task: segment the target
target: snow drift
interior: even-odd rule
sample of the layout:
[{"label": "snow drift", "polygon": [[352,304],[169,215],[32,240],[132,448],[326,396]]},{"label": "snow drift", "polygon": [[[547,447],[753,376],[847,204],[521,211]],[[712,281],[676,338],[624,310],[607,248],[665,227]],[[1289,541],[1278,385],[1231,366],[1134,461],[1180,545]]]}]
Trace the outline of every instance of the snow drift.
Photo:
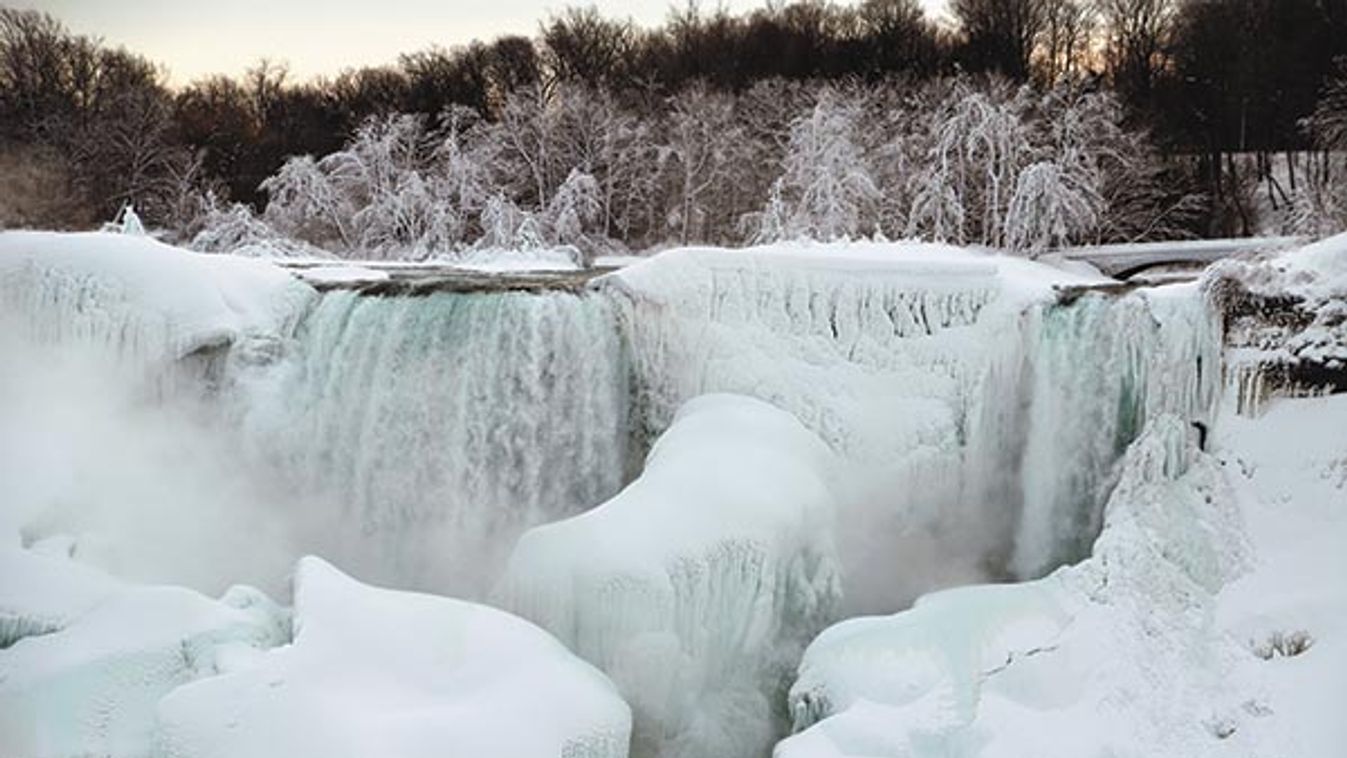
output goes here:
[{"label": "snow drift", "polygon": [[167,758],[331,758],[382,755],[409,758],[452,755],[512,758],[625,758],[630,730],[630,712],[605,678],[534,626],[498,610],[448,598],[379,589],[358,583],[317,558],[304,558],[295,570],[294,643],[261,654],[242,668],[177,689],[159,704],[156,750]]},{"label": "snow drift", "polygon": [[282,612],[259,592],[245,587],[232,588],[219,602],[184,588],[125,585],[61,559],[17,550],[4,555],[5,574],[0,575],[0,598],[13,644],[0,650],[0,754],[41,758],[99,755],[111,758],[140,758],[148,753],[157,702],[173,689],[196,678],[217,673],[245,652],[280,644],[288,633]]}]

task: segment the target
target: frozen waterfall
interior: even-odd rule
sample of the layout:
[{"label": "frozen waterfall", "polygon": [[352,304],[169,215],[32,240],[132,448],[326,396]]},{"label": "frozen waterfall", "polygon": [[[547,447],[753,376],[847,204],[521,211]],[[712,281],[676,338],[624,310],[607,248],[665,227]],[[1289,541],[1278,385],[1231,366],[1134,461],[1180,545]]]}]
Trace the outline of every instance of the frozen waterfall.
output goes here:
[{"label": "frozen waterfall", "polygon": [[325,518],[316,526],[329,554],[344,557],[346,566],[371,581],[479,595],[524,528],[574,514],[611,496],[623,482],[627,388],[621,347],[608,304],[599,297],[561,293],[437,293],[422,297],[368,297],[338,290],[324,295],[302,320],[287,359],[240,384],[244,431],[252,453],[304,500],[325,502]]}]

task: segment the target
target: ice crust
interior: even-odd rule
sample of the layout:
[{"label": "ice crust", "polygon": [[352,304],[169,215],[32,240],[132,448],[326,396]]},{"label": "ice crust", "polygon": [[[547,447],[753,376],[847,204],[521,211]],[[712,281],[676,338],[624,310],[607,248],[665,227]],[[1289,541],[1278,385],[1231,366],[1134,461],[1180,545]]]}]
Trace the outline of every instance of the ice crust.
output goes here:
[{"label": "ice crust", "polygon": [[489,756],[504,758],[626,758],[631,713],[607,680],[539,628],[499,610],[448,598],[380,589],[357,582],[318,558],[308,557],[296,567],[294,642],[259,656],[246,667],[179,688],[159,703],[156,754],[165,758],[293,758]]},{"label": "ice crust", "polygon": [[[1219,331],[1195,286],[1180,286],[1156,294],[1088,295],[1061,304],[1055,288],[1099,284],[1099,280],[1019,259],[939,246],[906,243],[894,245],[777,246],[741,251],[680,249],[628,267],[602,281],[619,305],[634,368],[633,423],[656,435],[683,401],[706,392],[732,392],[763,398],[794,415],[839,453],[845,467],[841,540],[848,608],[897,607],[921,590],[1008,573],[1028,579],[1084,555],[1097,529],[1119,457],[1147,418],[1168,412],[1193,421],[1208,421],[1220,381]],[[936,576],[909,576],[901,567],[914,551],[945,555]]]}]

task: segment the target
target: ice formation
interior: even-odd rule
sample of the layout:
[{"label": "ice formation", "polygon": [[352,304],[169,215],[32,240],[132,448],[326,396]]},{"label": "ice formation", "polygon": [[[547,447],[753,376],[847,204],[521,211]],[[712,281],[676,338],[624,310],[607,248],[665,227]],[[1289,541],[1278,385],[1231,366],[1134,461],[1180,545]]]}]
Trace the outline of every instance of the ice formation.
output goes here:
[{"label": "ice formation", "polygon": [[303,320],[285,359],[242,388],[240,397],[249,452],[299,499],[322,502],[329,513],[311,545],[376,581],[477,597],[495,577],[515,538],[527,527],[571,515],[612,495],[621,485],[625,462],[626,381],[621,347],[608,303],[594,296],[563,293],[436,293],[421,297],[370,297],[336,290],[323,295]]},{"label": "ice formation", "polygon": [[380,589],[356,582],[320,559],[304,558],[295,571],[294,643],[257,655],[233,671],[181,687],[160,702],[155,748],[163,758],[364,758],[368,756],[500,756],[504,758],[626,758],[631,713],[602,674],[578,659],[543,631],[502,611],[448,598]]},{"label": "ice formation", "polygon": [[771,726],[793,660],[804,643],[833,615],[839,592],[831,534],[834,504],[829,482],[832,453],[795,419],[758,399],[714,394],[688,402],[651,450],[642,475],[613,499],[582,515],[529,530],[519,541],[497,596],[503,605],[555,633],[570,648],[609,674],[632,706],[635,718],[633,754],[645,756],[745,756],[764,753],[775,736]]},{"label": "ice formation", "polygon": [[198,677],[212,675],[244,652],[280,644],[289,633],[282,612],[254,589],[235,587],[219,602],[180,587],[129,587],[58,558],[17,550],[3,557],[6,573],[0,575],[0,595],[12,643],[0,650],[0,754],[40,758],[98,755],[113,758],[138,758],[147,754],[157,701],[177,686]]},{"label": "ice formation", "polygon": [[43,343],[73,342],[100,347],[117,360],[146,365],[167,373],[173,361],[237,345],[240,357],[268,352],[313,292],[284,271],[262,261],[190,253],[146,237],[102,233],[66,234],[7,232],[0,236],[0,314],[31,340]]},{"label": "ice formation", "polygon": [[[1183,416],[1150,414],[1142,434],[1127,450],[1089,559],[1029,583],[964,587],[924,597],[910,610],[892,616],[850,619],[826,630],[807,649],[790,700],[798,733],[777,745],[777,758],[823,758],[827,756],[1109,756],[1119,758],[1171,755],[1249,758],[1273,754],[1315,756],[1335,754],[1347,740],[1347,727],[1333,710],[1347,695],[1341,672],[1347,664],[1347,597],[1333,578],[1347,571],[1341,546],[1347,538],[1347,396],[1300,398],[1303,388],[1290,384],[1262,397],[1254,419],[1238,373],[1227,384],[1208,439]],[[1270,302],[1291,302],[1307,312],[1288,326],[1280,309],[1243,311],[1230,337],[1236,368],[1254,339],[1262,356],[1295,361],[1296,346],[1333,344],[1312,336],[1316,322],[1329,329],[1337,323],[1334,274],[1346,270],[1347,250],[1338,240],[1316,245],[1276,263],[1226,266],[1219,276],[1244,275],[1242,290]],[[1150,297],[1191,296],[1171,289]],[[1170,384],[1180,398],[1193,388]]]},{"label": "ice formation", "polygon": [[[287,556],[316,551],[381,584],[477,597],[495,581],[516,536],[529,530],[513,554],[498,597],[611,675],[634,709],[637,754],[734,757],[761,754],[792,715],[800,727],[825,719],[783,745],[782,751],[965,749],[1002,710],[1034,726],[1107,706],[1118,693],[1073,683],[1100,670],[1089,656],[1113,643],[1128,662],[1154,652],[1134,645],[1135,619],[1094,613],[1103,604],[1178,608],[1163,621],[1176,640],[1201,640],[1212,594],[1236,564],[1202,529],[1230,536],[1210,458],[1186,447],[1195,422],[1210,427],[1220,374],[1219,330],[1198,286],[1097,293],[1099,278],[985,253],[906,243],[670,251],[606,277],[590,292],[454,292],[381,296],[344,290],[334,280],[368,276],[347,270],[312,277],[324,292],[265,262],[189,254],[141,237],[0,234],[0,310],[23,338],[47,345],[93,344],[196,397],[185,414],[228,455],[191,500],[169,497],[159,514],[210,510],[233,481],[261,490],[266,523],[285,527]],[[43,606],[0,584],[0,628],[19,650],[75,632],[100,595],[91,591]],[[863,623],[855,646],[840,625],[816,642],[788,715],[782,697],[799,649],[816,630],[848,613],[893,611],[927,590],[993,578],[1038,578],[1093,546],[1096,558],[1026,585],[969,588],[929,597],[907,615]],[[172,745],[192,756],[216,743],[209,708],[256,686],[264,668],[183,688]],[[80,559],[97,559],[96,543],[0,506],[0,539],[71,548]],[[141,488],[121,489],[116,476],[92,478],[112,501],[162,496],[198,469],[170,466],[161,482],[128,469]],[[307,718],[323,679],[298,645],[262,658],[302,669],[306,691],[284,706]],[[90,509],[97,485],[39,491],[55,508]],[[1185,736],[1192,708],[1165,701],[1149,713]],[[311,561],[312,584],[378,595]],[[118,455],[157,439],[154,461],[180,436],[149,437],[136,425]],[[1154,505],[1164,499],[1214,516],[1197,527]],[[43,419],[0,402],[0,424]],[[867,709],[913,726],[910,734],[876,726]],[[1163,651],[1150,671],[1179,666],[1178,652]],[[1210,700],[1193,677],[1172,691]],[[646,471],[618,494],[649,447]],[[259,714],[252,738],[280,725]]]},{"label": "ice formation", "polygon": [[[1098,281],[1015,259],[936,246],[904,245],[777,246],[743,251],[679,250],[622,270],[606,283],[619,303],[634,365],[634,422],[657,434],[680,402],[704,392],[737,392],[768,400],[798,417],[851,465],[840,521],[849,608],[896,608],[921,589],[1007,573],[1033,577],[1084,553],[1095,533],[1117,460],[1146,417],[1169,411],[1194,421],[1207,418],[1219,379],[1219,341],[1202,300],[1191,286],[1161,296],[1089,294],[1061,303],[1053,287],[1084,287]],[[913,564],[940,565],[936,576],[910,574]],[[940,554],[942,560],[913,560],[916,552]]]},{"label": "ice formation", "polygon": [[889,617],[851,619],[826,630],[807,650],[790,697],[798,734],[778,746],[779,758],[855,755],[890,756],[1093,756],[1202,755],[1214,742],[1210,710],[1234,644],[1213,644],[1212,614],[1217,593],[1246,568],[1248,552],[1231,492],[1216,459],[1195,450],[1187,423],[1168,415],[1157,418],[1128,450],[1118,486],[1109,501],[1104,528],[1089,559],[1030,583],[962,587],[922,598],[913,609]]}]

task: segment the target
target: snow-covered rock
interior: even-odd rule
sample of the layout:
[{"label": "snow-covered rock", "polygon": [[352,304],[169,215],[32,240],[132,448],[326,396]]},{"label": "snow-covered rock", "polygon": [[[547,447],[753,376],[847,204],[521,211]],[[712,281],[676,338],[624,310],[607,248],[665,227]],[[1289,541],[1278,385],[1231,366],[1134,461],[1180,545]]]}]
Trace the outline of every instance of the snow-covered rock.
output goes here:
[{"label": "snow-covered rock", "polygon": [[98,233],[64,234],[37,232],[0,232],[0,316],[10,317],[27,334],[40,341],[82,340],[109,348],[115,355],[149,363],[180,358],[201,350],[243,342],[257,342],[251,352],[266,350],[298,315],[313,292],[283,270],[262,261],[194,253],[158,242],[147,236]]},{"label": "snow-covered rock", "polygon": [[160,703],[157,748],[165,758],[328,758],[479,756],[511,758],[622,758],[627,755],[631,713],[607,680],[539,628],[499,610],[452,599],[376,588],[355,581],[317,558],[304,558],[295,571],[294,643],[268,652],[244,668],[179,688]]},{"label": "snow-covered rock", "polygon": [[1333,391],[1347,391],[1347,234],[1340,234],[1277,257],[1251,261],[1225,260],[1209,269],[1204,281],[1223,313],[1227,328],[1228,368],[1238,387],[1237,400],[1240,411],[1255,416],[1268,399],[1276,395],[1311,396]]},{"label": "snow-covered rock", "polygon": [[149,754],[157,702],[174,688],[197,677],[214,675],[248,653],[282,643],[289,633],[284,614],[261,593],[245,587],[232,588],[219,602],[180,587],[130,587],[72,565],[60,565],[60,559],[20,551],[6,556],[0,580],[0,598],[6,614],[21,621],[10,629],[22,637],[0,651],[0,754],[28,758],[70,758],[93,755],[121,758],[139,758]]},{"label": "snow-covered rock", "polygon": [[766,749],[791,664],[804,642],[835,614],[839,591],[831,533],[834,505],[828,479],[834,460],[825,446],[792,417],[760,400],[715,394],[688,402],[650,452],[642,475],[613,499],[577,517],[532,529],[521,538],[497,594],[503,605],[553,632],[575,652],[607,672],[632,705],[635,718],[634,755],[750,757]]}]

